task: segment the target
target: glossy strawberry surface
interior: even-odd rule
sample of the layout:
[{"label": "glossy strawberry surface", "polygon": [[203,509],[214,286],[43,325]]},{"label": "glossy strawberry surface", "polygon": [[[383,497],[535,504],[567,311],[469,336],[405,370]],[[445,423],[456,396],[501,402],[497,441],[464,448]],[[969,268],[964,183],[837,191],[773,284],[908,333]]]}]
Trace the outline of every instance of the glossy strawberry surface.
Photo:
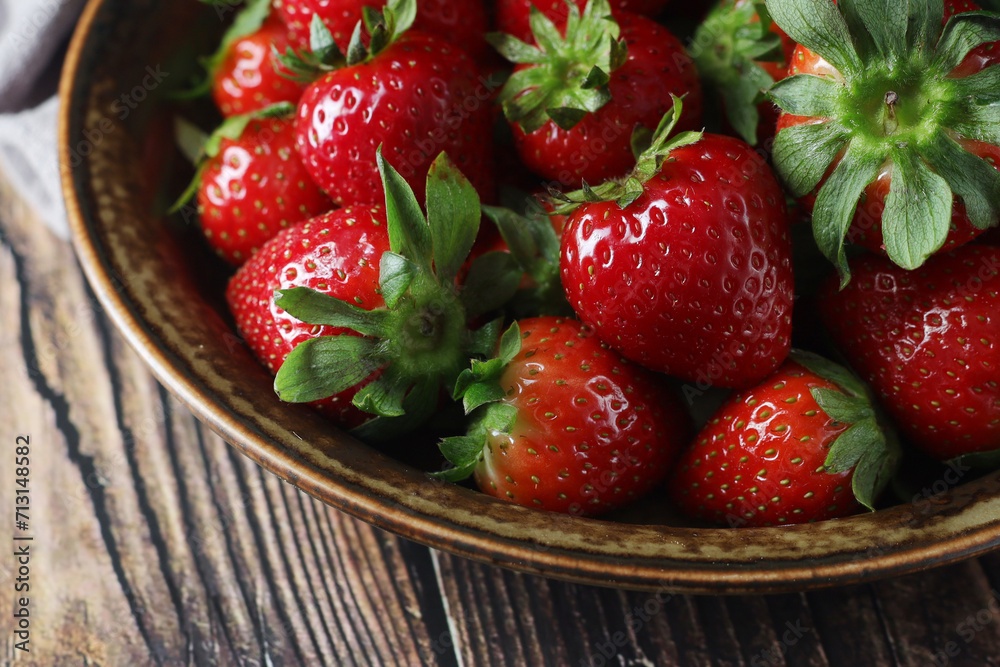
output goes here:
[{"label": "glossy strawberry surface", "polygon": [[522,349],[502,374],[500,385],[507,395],[500,403],[517,408],[516,420],[509,433],[497,432],[490,436],[474,476],[482,491],[511,502],[571,514],[598,514],[628,503],[646,493],[664,478],[689,432],[689,419],[676,397],[653,375],[620,357],[578,321],[553,318],[535,318],[521,321]]},{"label": "glossy strawberry surface", "polygon": [[849,361],[876,391],[879,399],[911,442],[933,456],[944,460],[966,453],[1000,449],[1000,255],[999,249],[985,246],[967,246],[935,257],[917,271],[906,272],[880,257],[868,256],[852,261],[853,282],[841,292],[831,283],[822,293],[823,321]]},{"label": "glossy strawberry surface", "polygon": [[359,204],[376,205],[384,201],[384,193],[374,156],[379,146],[422,200],[429,166],[442,151],[447,153],[487,202],[493,197],[491,106],[491,90],[480,80],[475,67],[465,54],[432,36],[415,31],[407,33],[369,61],[330,72],[307,87],[298,107],[297,142],[298,152],[314,180],[340,205]]},{"label": "glossy strawberry surface", "polygon": [[831,444],[849,427],[827,416],[810,393],[815,388],[836,390],[838,386],[793,362],[788,362],[759,386],[734,395],[723,405],[681,457],[669,485],[671,497],[687,516],[733,527],[778,525],[821,520],[849,515],[861,509],[850,488],[854,470],[830,474],[824,466]]},{"label": "glossy strawberry surface", "polygon": [[517,150],[524,164],[539,176],[571,188],[578,187],[583,181],[593,185],[624,174],[635,165],[631,142],[633,131],[639,125],[653,131],[673,104],[671,95],[684,96],[684,111],[677,130],[693,130],[701,127],[703,108],[701,84],[694,64],[679,40],[666,29],[650,19],[638,15],[621,13],[617,16],[621,29],[621,35],[628,45],[628,61],[612,73],[609,85],[611,101],[596,112],[589,114],[571,130],[563,130],[551,121],[535,132],[526,135],[518,126],[514,127]]},{"label": "glossy strawberry surface", "polygon": [[212,247],[231,264],[241,265],[282,229],[331,209],[334,205],[313,181],[298,156],[295,146],[295,129],[292,120],[268,119],[250,122],[238,140],[223,139],[217,156],[209,159],[202,174],[197,200],[202,230]]},{"label": "glossy strawberry surface", "polygon": [[305,86],[283,75],[283,70],[274,57],[273,49],[283,54],[290,44],[284,24],[272,15],[258,31],[238,39],[232,43],[224,59],[214,73],[212,93],[217,107],[224,117],[246,114],[282,102],[297,103]]},{"label": "glossy strawberry surface", "polygon": [[[301,223],[284,231],[264,246],[258,254],[235,274],[228,287],[226,297],[240,333],[257,358],[275,375],[294,346],[313,338],[352,332],[334,327],[305,324],[286,313],[274,303],[274,290],[306,287],[336,297],[367,310],[383,306],[384,302],[379,293],[379,263],[383,253],[390,249],[384,208],[357,206],[341,209]],[[356,426],[372,417],[358,410],[350,401],[361,385],[314,405],[346,427]]]},{"label": "glossy strawberry surface", "polygon": [[764,160],[742,141],[718,135],[705,135],[701,141],[673,150],[657,175],[644,185],[644,194],[622,210],[615,202],[584,204],[572,214],[562,240],[562,281],[570,303],[584,322],[594,327],[598,335],[629,358],[651,368],[694,382],[730,387],[749,387],[775,370],[786,358],[790,348],[793,281],[784,194]]}]

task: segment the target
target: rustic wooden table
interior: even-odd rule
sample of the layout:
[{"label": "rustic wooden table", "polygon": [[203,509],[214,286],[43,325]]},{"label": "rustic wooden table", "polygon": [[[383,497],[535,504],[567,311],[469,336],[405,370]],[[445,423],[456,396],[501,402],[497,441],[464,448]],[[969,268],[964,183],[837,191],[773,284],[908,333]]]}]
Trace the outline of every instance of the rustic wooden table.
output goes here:
[{"label": "rustic wooden table", "polygon": [[[553,665],[560,666],[647,665],[1000,665],[1000,556],[992,555],[941,569],[878,583],[802,594],[737,598],[642,594],[567,584],[466,561],[395,537],[332,510],[256,467],[201,424],[160,386],[109,323],[82,276],[69,245],[52,236],[0,178],[0,506],[0,630],[4,665]],[[15,449],[17,436],[30,437],[30,501],[27,530],[15,530]],[[29,596],[29,654],[17,649],[16,597]],[[27,573],[20,571],[12,550],[30,546]],[[14,592],[20,577],[31,591]]]}]

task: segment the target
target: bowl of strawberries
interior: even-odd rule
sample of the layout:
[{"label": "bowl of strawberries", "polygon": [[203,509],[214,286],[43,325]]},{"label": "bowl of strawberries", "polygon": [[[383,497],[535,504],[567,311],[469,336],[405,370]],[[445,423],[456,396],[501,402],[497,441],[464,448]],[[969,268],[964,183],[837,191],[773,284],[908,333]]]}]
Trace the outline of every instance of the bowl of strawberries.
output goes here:
[{"label": "bowl of strawberries", "polygon": [[72,45],[62,83],[61,149],[64,189],[81,266],[113,321],[162,382],[212,428],[264,468],[333,506],[410,539],[471,558],[567,580],[637,589],[732,593],[801,590],[910,572],[986,552],[1000,543],[1000,246],[995,244],[1000,205],[997,70],[1000,16],[969,2],[922,0],[890,13],[876,0],[724,0],[701,12],[656,0],[261,0],[205,2],[90,0]]}]

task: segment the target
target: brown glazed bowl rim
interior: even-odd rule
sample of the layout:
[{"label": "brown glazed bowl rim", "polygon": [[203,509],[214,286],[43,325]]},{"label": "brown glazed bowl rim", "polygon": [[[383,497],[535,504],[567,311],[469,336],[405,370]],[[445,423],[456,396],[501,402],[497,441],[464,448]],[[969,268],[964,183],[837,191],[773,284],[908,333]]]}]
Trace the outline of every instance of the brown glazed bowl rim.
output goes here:
[{"label": "brown glazed bowl rim", "polygon": [[94,84],[94,69],[86,67],[100,56],[103,42],[94,24],[115,21],[113,6],[126,0],[89,0],[72,41],[62,77],[59,137],[62,184],[78,258],[95,294],[113,322],[162,383],[214,431],[266,469],[330,505],[388,531],[444,551],[517,570],[576,582],[659,592],[716,593],[759,593],[798,590],[865,581],[920,570],[983,553],[1000,545],[1000,477],[995,473],[911,505],[902,505],[851,518],[797,526],[733,530],[626,524],[564,516],[510,505],[463,488],[433,481],[423,473],[375,453],[346,460],[347,456],[365,452],[365,446],[338,432],[331,436],[339,447],[317,451],[295,440],[299,412],[289,416],[290,424],[253,418],[229,396],[212,390],[215,368],[195,370],[181,361],[184,351],[172,349],[142,315],[125,288],[114,281],[108,248],[102,247],[97,203],[86,209],[89,169],[71,167],[72,147],[85,126],[88,91]]}]

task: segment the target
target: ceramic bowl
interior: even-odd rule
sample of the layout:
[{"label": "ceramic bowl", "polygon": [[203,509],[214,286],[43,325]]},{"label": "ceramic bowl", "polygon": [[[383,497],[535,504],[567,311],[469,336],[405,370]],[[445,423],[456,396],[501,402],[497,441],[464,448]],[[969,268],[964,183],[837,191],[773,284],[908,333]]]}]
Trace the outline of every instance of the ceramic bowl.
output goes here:
[{"label": "ceramic bowl", "polygon": [[256,463],[324,502],[379,527],[442,550],[521,571],[586,583],[659,591],[737,593],[797,590],[860,581],[918,570],[982,553],[1000,544],[1000,483],[995,473],[910,504],[841,520],[788,527],[738,530],[683,527],[652,505],[624,517],[628,522],[569,517],[505,504],[466,488],[434,481],[419,467],[368,446],[335,429],[307,409],[279,403],[272,390],[272,381],[234,334],[221,297],[227,271],[201,244],[195,224],[164,215],[166,191],[177,192],[178,159],[172,145],[171,109],[161,92],[183,76],[199,49],[208,50],[222,27],[217,11],[192,0],[90,0],[72,43],[61,87],[62,110],[60,133],[63,184],[78,257],[94,290],[114,322],[160,380],[203,421]]}]

